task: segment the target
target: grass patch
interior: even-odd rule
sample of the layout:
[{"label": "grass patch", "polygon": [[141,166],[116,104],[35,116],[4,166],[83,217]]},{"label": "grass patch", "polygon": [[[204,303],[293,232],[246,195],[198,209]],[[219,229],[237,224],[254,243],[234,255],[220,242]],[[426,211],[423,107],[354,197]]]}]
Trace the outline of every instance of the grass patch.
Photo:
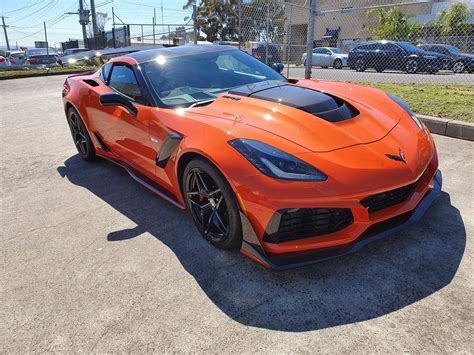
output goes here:
[{"label": "grass patch", "polygon": [[54,67],[47,69],[40,69],[18,70],[10,70],[0,71],[0,78],[5,77],[17,77],[15,76],[21,77],[27,75],[42,75],[46,73],[53,74],[65,74],[77,72],[81,70],[85,71],[97,69],[97,67],[93,66],[68,66],[66,67]]},{"label": "grass patch", "polygon": [[373,87],[391,93],[405,101],[412,111],[416,113],[459,120],[474,123],[474,85],[462,84],[406,84],[384,83],[360,83],[360,84]]}]

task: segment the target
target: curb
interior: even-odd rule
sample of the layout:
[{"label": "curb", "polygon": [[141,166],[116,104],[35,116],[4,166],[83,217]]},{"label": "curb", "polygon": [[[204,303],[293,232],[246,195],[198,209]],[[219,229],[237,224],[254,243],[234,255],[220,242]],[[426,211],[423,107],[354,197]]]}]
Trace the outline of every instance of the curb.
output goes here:
[{"label": "curb", "polygon": [[430,116],[417,114],[418,117],[422,119],[430,131],[432,133],[465,140],[474,141],[474,123],[460,121],[452,119],[441,118]]},{"label": "curb", "polygon": [[33,73],[29,73],[21,74],[17,75],[5,76],[0,77],[0,80],[20,79],[22,78],[41,77],[46,76],[63,75],[76,74],[90,71],[92,69],[77,69],[79,70],[75,70],[66,72],[51,72]]}]

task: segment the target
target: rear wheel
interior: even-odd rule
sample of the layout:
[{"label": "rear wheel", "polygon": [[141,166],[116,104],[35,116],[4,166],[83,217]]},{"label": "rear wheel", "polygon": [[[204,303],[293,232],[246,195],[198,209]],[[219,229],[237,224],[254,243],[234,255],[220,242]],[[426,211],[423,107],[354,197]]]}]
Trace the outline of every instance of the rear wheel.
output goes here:
[{"label": "rear wheel", "polygon": [[463,62],[461,61],[459,61],[454,64],[452,69],[454,73],[458,73],[459,74],[464,72],[465,70],[465,66]]},{"label": "rear wheel", "polygon": [[68,123],[74,143],[79,154],[82,158],[88,161],[92,161],[96,158],[96,154],[95,149],[92,142],[87,130],[79,114],[75,109],[71,107],[67,112],[67,119]]},{"label": "rear wheel", "polygon": [[239,208],[234,193],[226,180],[214,165],[203,159],[194,159],[186,166],[183,176],[183,190],[186,204],[198,229],[205,239],[215,246],[222,249],[233,250],[241,248],[242,239],[242,229]]},{"label": "rear wheel", "polygon": [[342,60],[340,59],[336,59],[333,64],[333,68],[336,69],[342,69],[343,65]]}]

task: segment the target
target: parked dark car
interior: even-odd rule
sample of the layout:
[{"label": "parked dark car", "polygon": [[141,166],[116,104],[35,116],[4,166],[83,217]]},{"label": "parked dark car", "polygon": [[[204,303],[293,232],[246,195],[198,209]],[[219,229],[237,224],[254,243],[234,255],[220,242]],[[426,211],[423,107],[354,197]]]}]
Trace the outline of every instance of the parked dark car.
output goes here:
[{"label": "parked dark car", "polygon": [[379,72],[389,69],[394,70],[401,70],[411,74],[419,72],[426,72],[433,73],[439,70],[443,69],[448,60],[445,55],[438,53],[425,51],[407,42],[386,41],[372,41],[361,44],[355,47],[349,52],[348,61],[348,66],[357,71],[364,71],[367,69],[372,68]]},{"label": "parked dark car", "polygon": [[440,53],[446,56],[449,60],[447,69],[451,70],[456,73],[462,73],[465,71],[472,73],[474,72],[474,55],[461,52],[461,50],[453,46],[441,44],[422,44],[417,46],[422,50]]},{"label": "parked dark car", "polygon": [[258,59],[262,62],[270,66],[271,66],[276,63],[280,63],[281,59],[280,54],[278,49],[275,45],[269,44],[268,47],[268,61],[267,58],[267,45],[265,44],[261,44],[256,48],[252,49],[252,56],[253,56]]},{"label": "parked dark car", "polygon": [[30,65],[37,66],[46,66],[58,64],[62,66],[62,62],[61,61],[58,53],[53,49],[46,50],[46,48],[36,48],[32,49],[27,49],[27,61]]}]

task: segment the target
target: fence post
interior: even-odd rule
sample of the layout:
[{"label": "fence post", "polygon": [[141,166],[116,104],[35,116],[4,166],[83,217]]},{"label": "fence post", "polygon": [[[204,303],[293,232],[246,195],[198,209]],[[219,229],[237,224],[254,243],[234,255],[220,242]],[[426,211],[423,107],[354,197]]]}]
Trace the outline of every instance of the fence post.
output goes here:
[{"label": "fence post", "polygon": [[307,49],[305,75],[305,79],[311,79],[312,61],[312,53],[314,37],[315,23],[316,10],[316,6],[317,0],[311,0],[311,3],[309,19],[309,26],[307,36]]},{"label": "fence post", "polygon": [[270,9],[270,2],[267,3],[266,20],[266,39],[265,58],[265,64],[269,65],[268,64],[268,59],[269,47],[268,49],[269,43],[269,29],[270,15],[269,17]]},{"label": "fence post", "polygon": [[144,40],[143,25],[142,23],[141,28],[141,39],[142,45],[146,44],[144,42]]},{"label": "fence post", "polygon": [[291,4],[290,7],[289,22],[288,27],[287,46],[287,77],[289,77],[289,71],[291,55],[291,46],[292,40],[291,42],[292,32],[292,23],[293,7]]},{"label": "fence post", "polygon": [[116,44],[115,31],[115,18],[114,7],[112,7],[112,17],[113,21],[112,34],[113,44],[113,48],[116,48]]},{"label": "fence post", "polygon": [[46,22],[43,22],[44,27],[44,31],[46,46],[46,50],[48,56],[49,54],[49,45],[47,35],[46,26]]},{"label": "fence post", "polygon": [[237,0],[238,10],[238,47],[239,51],[241,48],[241,38],[242,40],[241,33],[241,1],[243,0]]}]

